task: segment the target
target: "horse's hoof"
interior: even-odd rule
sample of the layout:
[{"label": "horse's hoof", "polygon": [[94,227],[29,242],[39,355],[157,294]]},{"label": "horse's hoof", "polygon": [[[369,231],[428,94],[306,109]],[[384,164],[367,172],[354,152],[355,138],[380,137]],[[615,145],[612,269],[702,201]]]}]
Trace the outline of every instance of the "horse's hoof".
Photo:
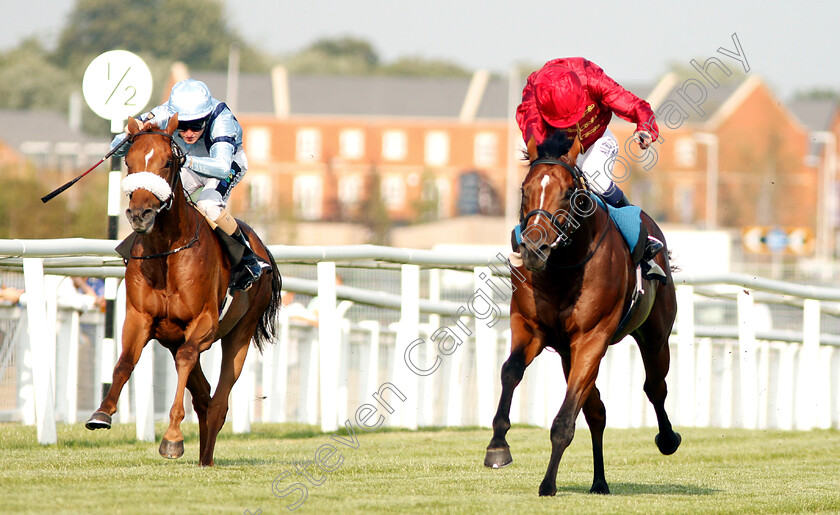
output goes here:
[{"label": "horse's hoof", "polygon": [[681,437],[679,433],[673,432],[674,437],[670,439],[661,438],[662,434],[657,434],[655,438],[655,442],[660,451],[664,455],[669,455],[673,454],[677,450],[681,443]]},{"label": "horse's hoof", "polygon": [[555,482],[544,479],[541,484],[539,488],[539,496],[552,496],[556,495],[557,490]]},{"label": "horse's hoof", "polygon": [[502,448],[487,449],[484,464],[488,468],[498,469],[506,466],[513,462],[509,447],[504,447]]},{"label": "horse's hoof", "polygon": [[604,494],[602,495],[610,494],[610,491],[608,485],[605,481],[597,481],[593,483],[589,493],[598,494]]},{"label": "horse's hoof", "polygon": [[104,412],[100,411],[95,411],[91,416],[87,422],[85,423],[85,427],[90,430],[103,429],[110,429],[112,420],[111,416]]},{"label": "horse's hoof", "polygon": [[164,438],[161,442],[159,450],[160,455],[169,459],[176,459],[181,457],[184,453],[184,440],[176,441],[170,441]]}]

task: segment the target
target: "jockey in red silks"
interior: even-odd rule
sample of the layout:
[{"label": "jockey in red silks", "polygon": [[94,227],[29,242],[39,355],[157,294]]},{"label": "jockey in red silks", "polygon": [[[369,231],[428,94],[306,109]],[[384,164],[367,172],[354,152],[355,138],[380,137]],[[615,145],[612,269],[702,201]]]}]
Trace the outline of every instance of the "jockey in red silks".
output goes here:
[{"label": "jockey in red silks", "polygon": [[[605,201],[616,208],[631,205],[624,194],[610,177],[619,151],[618,141],[608,128],[613,113],[636,125],[635,138],[642,149],[646,149],[660,135],[653,111],[649,103],[626,90],[612,79],[597,65],[581,57],[553,59],[529,76],[516,113],[516,118],[530,152],[557,130],[564,130],[570,139],[579,141],[583,148],[577,158],[576,164]],[[659,266],[651,260],[664,247],[661,241],[648,235],[643,259],[657,276],[666,277]]]},{"label": "jockey in red silks", "polygon": [[608,203],[616,207],[630,205],[622,191],[614,184],[610,177],[619,149],[616,139],[608,128],[613,113],[626,120],[636,124],[635,136],[641,148],[646,149],[659,135],[653,112],[649,104],[625,89],[604,73],[600,67],[581,57],[554,59],[548,62],[540,69],[531,74],[523,91],[521,104],[517,108],[516,118],[526,143],[529,147],[539,145],[556,130],[564,130],[570,139],[578,139],[583,147],[577,159],[577,165]]}]

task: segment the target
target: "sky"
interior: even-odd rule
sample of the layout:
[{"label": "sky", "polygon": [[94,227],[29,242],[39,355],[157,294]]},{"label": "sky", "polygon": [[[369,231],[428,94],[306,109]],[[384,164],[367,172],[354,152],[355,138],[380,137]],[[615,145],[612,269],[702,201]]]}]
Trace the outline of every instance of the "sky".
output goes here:
[{"label": "sky", "polygon": [[[721,48],[736,52],[732,34],[736,34],[751,74],[758,74],[785,100],[797,91],[819,88],[840,89],[840,2],[806,0],[802,2],[715,0],[688,2],[656,0],[621,1],[500,0],[224,0],[230,25],[249,43],[275,56],[295,53],[321,37],[353,36],[371,42],[383,62],[409,56],[452,61],[468,69],[483,69],[504,73],[517,63],[538,64],[556,57],[583,56],[601,66],[608,74],[621,83],[653,83],[674,63],[687,67],[692,57],[702,63],[710,57],[718,57],[725,65],[743,69],[743,64],[717,51]],[[12,48],[27,36],[38,35],[52,48],[75,0],[34,0],[27,2],[7,2],[0,38],[0,51]]]}]

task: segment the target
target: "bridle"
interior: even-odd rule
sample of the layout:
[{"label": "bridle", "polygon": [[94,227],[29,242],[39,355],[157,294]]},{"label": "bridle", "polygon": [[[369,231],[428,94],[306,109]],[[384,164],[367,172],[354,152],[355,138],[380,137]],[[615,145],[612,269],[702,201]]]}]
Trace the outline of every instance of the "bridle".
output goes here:
[{"label": "bridle", "polygon": [[[542,215],[546,217],[557,231],[557,238],[550,244],[550,248],[554,249],[560,246],[565,247],[571,244],[571,235],[580,225],[574,218],[572,213],[567,213],[567,215],[562,223],[558,222],[556,215],[540,208],[529,211],[524,217],[520,211],[520,232],[524,233],[527,228],[528,222],[533,216]],[[588,182],[585,176],[579,168],[557,159],[549,158],[540,158],[531,162],[529,170],[540,164],[555,165],[559,165],[566,169],[571,175],[573,179],[572,198],[574,198],[574,193],[579,190],[590,191]]]},{"label": "bridle", "polygon": [[[169,139],[172,157],[169,161],[169,165],[170,175],[168,183],[171,193],[167,200],[156,210],[156,214],[164,210],[169,210],[173,205],[177,185],[180,181],[180,168],[184,164],[186,157],[181,149],[174,140],[171,134],[162,131],[150,130],[137,132],[130,137],[132,143],[138,136],[152,134],[161,135]],[[196,229],[194,237],[185,245],[167,251],[146,256],[139,256],[131,255],[131,259],[140,259],[142,260],[163,257],[176,253],[191,247],[197,243],[199,239],[200,227],[197,210],[196,212]],[[185,189],[184,194],[187,199],[189,198]]]},{"label": "bridle", "polygon": [[181,149],[175,141],[172,135],[166,132],[157,130],[148,130],[138,132],[130,136],[129,140],[132,144],[137,137],[144,135],[154,134],[163,136],[169,139],[172,157],[169,161],[169,179],[168,184],[172,193],[169,197],[157,210],[158,213],[163,210],[169,210],[172,206],[174,196],[180,175],[180,167],[184,164],[186,157]]}]

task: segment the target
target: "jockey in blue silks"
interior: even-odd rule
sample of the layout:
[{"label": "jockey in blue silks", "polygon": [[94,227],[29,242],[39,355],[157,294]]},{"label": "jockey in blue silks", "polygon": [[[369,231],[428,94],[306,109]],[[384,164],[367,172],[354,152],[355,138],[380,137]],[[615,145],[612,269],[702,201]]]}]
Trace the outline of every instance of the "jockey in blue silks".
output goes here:
[{"label": "jockey in blue silks", "polygon": [[[243,147],[243,130],[233,114],[226,104],[212,97],[209,89],[205,83],[190,78],[176,83],[172,88],[167,102],[140,116],[144,131],[153,123],[161,127],[166,127],[170,117],[178,113],[178,127],[173,138],[185,155],[185,161],[181,168],[181,179],[187,194],[195,203],[196,207],[211,223],[232,258],[231,287],[245,291],[260,277],[262,269],[245,236],[226,208],[226,203],[234,186],[240,182],[247,169],[247,160]],[[115,137],[111,144],[112,149],[123,142],[125,135],[121,134]],[[117,155],[126,155],[129,144],[118,150]]]}]

